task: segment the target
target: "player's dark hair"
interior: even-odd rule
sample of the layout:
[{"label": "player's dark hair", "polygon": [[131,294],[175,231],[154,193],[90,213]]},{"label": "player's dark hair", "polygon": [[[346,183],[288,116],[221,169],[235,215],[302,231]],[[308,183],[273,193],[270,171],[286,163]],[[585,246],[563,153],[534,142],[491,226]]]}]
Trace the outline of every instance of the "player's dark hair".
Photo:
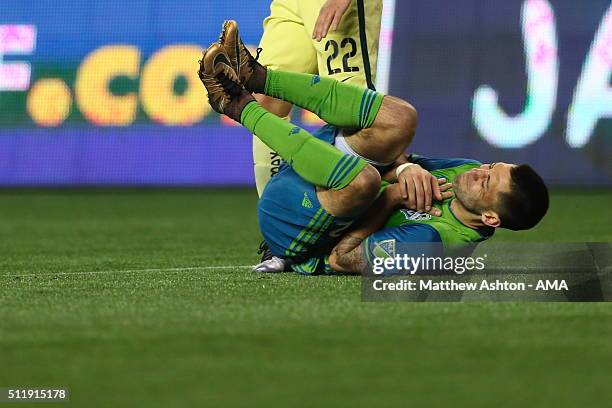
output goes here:
[{"label": "player's dark hair", "polygon": [[510,171],[511,178],[510,185],[510,192],[501,193],[499,201],[498,211],[501,222],[500,227],[512,230],[523,230],[532,228],[541,220],[548,210],[549,204],[549,199],[548,190],[542,178],[527,164],[522,164],[513,167]]}]

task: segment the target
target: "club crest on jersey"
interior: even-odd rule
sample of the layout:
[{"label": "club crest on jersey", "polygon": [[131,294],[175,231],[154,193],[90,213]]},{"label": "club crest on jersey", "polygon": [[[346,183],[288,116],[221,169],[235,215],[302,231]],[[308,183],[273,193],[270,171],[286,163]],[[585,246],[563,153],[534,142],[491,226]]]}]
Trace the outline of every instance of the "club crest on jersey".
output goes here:
[{"label": "club crest on jersey", "polygon": [[300,128],[296,126],[297,127],[293,127],[290,131],[288,135],[289,136],[296,134],[300,132]]},{"label": "club crest on jersey", "polygon": [[430,220],[432,219],[432,215],[428,213],[424,213],[413,210],[403,209],[401,210],[400,210],[404,216],[407,220],[416,221],[425,221]]},{"label": "club crest on jersey", "polygon": [[311,83],[310,85],[312,86],[320,82],[320,78],[319,75],[313,75],[312,80],[311,78]]},{"label": "club crest on jersey", "polygon": [[394,258],[396,251],[396,239],[389,239],[378,242],[375,242],[372,251],[373,255],[378,258]]}]

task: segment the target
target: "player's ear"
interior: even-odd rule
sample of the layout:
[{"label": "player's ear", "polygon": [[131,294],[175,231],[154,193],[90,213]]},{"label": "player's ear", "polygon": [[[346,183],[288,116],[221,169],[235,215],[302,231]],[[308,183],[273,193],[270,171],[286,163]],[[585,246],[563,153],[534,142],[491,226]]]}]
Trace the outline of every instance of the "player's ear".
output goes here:
[{"label": "player's ear", "polygon": [[491,210],[486,210],[488,211],[484,211],[481,215],[481,219],[483,223],[484,224],[490,227],[496,228],[500,226],[501,222],[501,220],[499,216],[495,211]]}]

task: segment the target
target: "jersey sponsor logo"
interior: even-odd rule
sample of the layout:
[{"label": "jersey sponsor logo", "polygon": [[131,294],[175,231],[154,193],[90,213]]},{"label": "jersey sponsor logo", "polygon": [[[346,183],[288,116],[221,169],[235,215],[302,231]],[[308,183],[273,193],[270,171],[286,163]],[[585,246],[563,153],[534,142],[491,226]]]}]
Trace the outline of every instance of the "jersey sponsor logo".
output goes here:
[{"label": "jersey sponsor logo", "polygon": [[320,76],[318,75],[313,75],[313,77],[312,77],[310,85],[312,86],[320,82]]},{"label": "jersey sponsor logo", "polygon": [[306,208],[313,208],[313,205],[306,192],[304,192],[304,196],[302,202],[302,206]]},{"label": "jersey sponsor logo", "polygon": [[296,126],[294,127],[293,127],[290,131],[288,135],[289,136],[296,134],[300,132],[300,128]]},{"label": "jersey sponsor logo", "polygon": [[424,213],[413,210],[403,209],[402,208],[401,212],[407,220],[416,221],[427,221],[432,219],[432,215],[428,213]]},{"label": "jersey sponsor logo", "polygon": [[396,240],[394,239],[382,240],[384,241],[375,242],[372,249],[372,253],[374,257],[381,258],[393,258],[396,253]]}]

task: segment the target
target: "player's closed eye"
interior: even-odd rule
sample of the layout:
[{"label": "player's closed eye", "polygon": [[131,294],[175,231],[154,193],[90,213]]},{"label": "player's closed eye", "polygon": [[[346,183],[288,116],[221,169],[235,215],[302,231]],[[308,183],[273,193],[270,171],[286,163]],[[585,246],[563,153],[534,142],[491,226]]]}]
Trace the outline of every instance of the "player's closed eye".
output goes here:
[{"label": "player's closed eye", "polygon": [[[487,177],[486,184],[484,187],[485,188],[488,190],[489,186],[490,178],[490,172]],[[496,163],[491,163],[489,166],[489,170],[492,170]]]}]

